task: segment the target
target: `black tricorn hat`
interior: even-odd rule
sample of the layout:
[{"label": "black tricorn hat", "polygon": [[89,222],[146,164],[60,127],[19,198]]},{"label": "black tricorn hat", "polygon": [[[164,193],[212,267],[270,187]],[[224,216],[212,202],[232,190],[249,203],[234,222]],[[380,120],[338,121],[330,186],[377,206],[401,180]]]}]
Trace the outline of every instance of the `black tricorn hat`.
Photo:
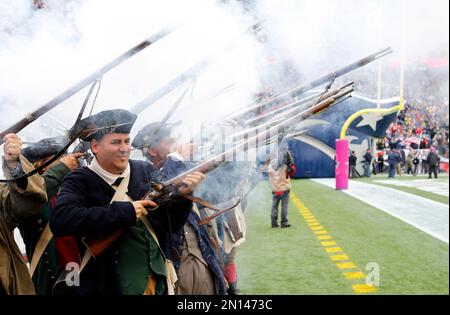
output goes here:
[{"label": "black tricorn hat", "polygon": [[61,136],[59,137],[45,138],[40,140],[40,141],[29,146],[21,150],[22,155],[29,161],[33,163],[41,159],[52,156],[56,154],[62,150],[68,141],[65,137]]},{"label": "black tricorn hat", "polygon": [[82,140],[86,141],[90,141],[94,139],[101,139],[105,134],[114,133],[120,133],[129,134],[137,117],[138,116],[126,110],[120,109],[114,109],[112,110],[106,110],[81,120],[74,126],[73,126],[69,132],[70,138],[77,136]]},{"label": "black tricorn hat", "polygon": [[142,149],[145,147],[151,147],[158,143],[162,139],[170,137],[172,132],[172,128],[178,126],[181,122],[181,121],[174,123],[168,123],[154,122],[150,123],[141,129],[135,137],[132,142],[132,146],[137,149]]}]

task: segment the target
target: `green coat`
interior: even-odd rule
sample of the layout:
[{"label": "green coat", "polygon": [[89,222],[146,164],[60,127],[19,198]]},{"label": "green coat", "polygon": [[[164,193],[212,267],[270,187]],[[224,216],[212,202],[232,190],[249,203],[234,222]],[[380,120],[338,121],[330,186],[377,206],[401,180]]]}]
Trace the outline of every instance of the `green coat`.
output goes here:
[{"label": "green coat", "polygon": [[[50,215],[55,199],[63,178],[71,171],[64,163],[59,162],[47,170],[42,176],[45,182],[48,200],[46,204],[41,209],[40,213],[29,218],[21,221],[19,228],[26,247],[26,252],[30,263],[31,262],[34,251],[42,232],[48,223]],[[38,295],[48,295],[52,294],[52,288],[56,280],[58,273],[55,244],[53,237],[52,239],[44,252],[37,266],[32,279]]]},{"label": "green coat", "polygon": [[148,231],[142,222],[137,222],[134,226],[128,227],[118,240],[119,265],[118,263],[123,295],[141,295],[145,290],[147,283],[147,278],[151,271],[156,276],[157,282],[155,290],[156,295],[164,295],[167,289],[166,278],[166,270],[163,257],[157,244]]}]

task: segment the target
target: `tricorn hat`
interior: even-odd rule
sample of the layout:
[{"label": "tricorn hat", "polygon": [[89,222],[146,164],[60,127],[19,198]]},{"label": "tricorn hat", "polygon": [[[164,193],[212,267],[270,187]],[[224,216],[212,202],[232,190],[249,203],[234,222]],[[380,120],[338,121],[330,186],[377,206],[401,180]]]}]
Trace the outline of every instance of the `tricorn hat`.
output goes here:
[{"label": "tricorn hat", "polygon": [[106,110],[81,120],[71,128],[69,133],[71,138],[78,136],[81,140],[88,141],[95,139],[101,139],[105,134],[114,133],[122,133],[129,134],[137,117],[136,115],[126,110],[120,109],[114,109],[112,110]]},{"label": "tricorn hat", "polygon": [[162,139],[170,137],[172,132],[172,129],[177,126],[181,123],[181,121],[174,123],[168,123],[154,122],[150,123],[141,129],[135,137],[132,142],[132,146],[137,149],[142,149],[145,147],[151,147],[158,143]]},{"label": "tricorn hat", "polygon": [[65,137],[60,136],[60,137],[45,138],[21,150],[22,155],[29,161],[33,163],[41,159],[52,156],[56,154],[62,150],[68,141]]}]

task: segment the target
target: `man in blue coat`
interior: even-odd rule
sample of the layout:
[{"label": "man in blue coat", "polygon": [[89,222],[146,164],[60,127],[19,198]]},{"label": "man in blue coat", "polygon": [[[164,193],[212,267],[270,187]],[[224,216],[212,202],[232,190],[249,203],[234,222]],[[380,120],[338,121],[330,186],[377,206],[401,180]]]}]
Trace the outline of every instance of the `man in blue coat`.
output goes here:
[{"label": "man in blue coat", "polygon": [[[116,109],[104,111],[82,120],[70,132],[77,135],[84,130],[81,140],[90,141],[91,149],[95,157],[89,166],[80,168],[65,177],[55,206],[50,219],[50,227],[55,236],[76,236],[80,250],[81,273],[69,274],[73,278],[65,279],[67,286],[71,286],[76,294],[165,294],[170,292],[170,270],[166,268],[163,244],[166,231],[180,229],[189,215],[192,203],[175,193],[169,200],[158,205],[150,200],[141,200],[150,187],[150,182],[155,181],[156,169],[146,162],[130,160],[131,144],[129,133],[137,116],[125,110]],[[111,244],[93,259],[89,259],[91,251],[84,246],[90,241],[113,234],[118,236]],[[185,186],[177,191],[182,194],[191,193],[204,177],[202,173],[194,173],[183,180]]]},{"label": "man in blue coat", "polygon": [[397,150],[395,149],[394,149],[390,151],[388,155],[389,173],[389,178],[394,178],[397,166],[401,161],[401,157]]},{"label": "man in blue coat", "polygon": [[371,168],[372,156],[370,148],[369,147],[363,157],[364,166],[365,174],[366,177],[370,177],[371,172]]}]

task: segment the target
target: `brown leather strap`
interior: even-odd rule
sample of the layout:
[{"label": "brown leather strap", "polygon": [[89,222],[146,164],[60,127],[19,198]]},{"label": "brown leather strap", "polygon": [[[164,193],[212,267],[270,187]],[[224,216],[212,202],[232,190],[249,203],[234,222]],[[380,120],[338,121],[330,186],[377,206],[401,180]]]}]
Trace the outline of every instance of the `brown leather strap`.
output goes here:
[{"label": "brown leather strap", "polygon": [[240,200],[238,203],[227,209],[225,209],[212,215],[205,218],[201,220],[200,219],[199,225],[203,225],[206,224],[212,220],[225,212],[226,212],[235,208],[240,202]]},{"label": "brown leather strap", "polygon": [[241,200],[239,197],[238,201],[235,204],[230,207],[225,209],[221,209],[204,200],[197,197],[195,197],[191,195],[180,195],[183,197],[193,202],[201,205],[207,208],[218,212],[216,213],[201,220],[200,219],[199,225],[203,225],[207,223],[216,217],[223,213],[233,209],[240,204]]},{"label": "brown leather strap", "polygon": [[222,209],[216,207],[212,204],[204,200],[197,197],[195,197],[191,195],[183,195],[185,194],[181,195],[180,196],[193,202],[201,205],[212,210],[217,211],[222,211]]},{"label": "brown leather strap", "polygon": [[193,202],[201,205],[205,207],[214,211],[223,212],[229,211],[237,206],[238,206],[241,201],[241,199],[238,199],[237,203],[230,207],[225,209],[222,209],[215,206],[209,202],[194,196],[190,195],[183,195],[181,196]]}]

